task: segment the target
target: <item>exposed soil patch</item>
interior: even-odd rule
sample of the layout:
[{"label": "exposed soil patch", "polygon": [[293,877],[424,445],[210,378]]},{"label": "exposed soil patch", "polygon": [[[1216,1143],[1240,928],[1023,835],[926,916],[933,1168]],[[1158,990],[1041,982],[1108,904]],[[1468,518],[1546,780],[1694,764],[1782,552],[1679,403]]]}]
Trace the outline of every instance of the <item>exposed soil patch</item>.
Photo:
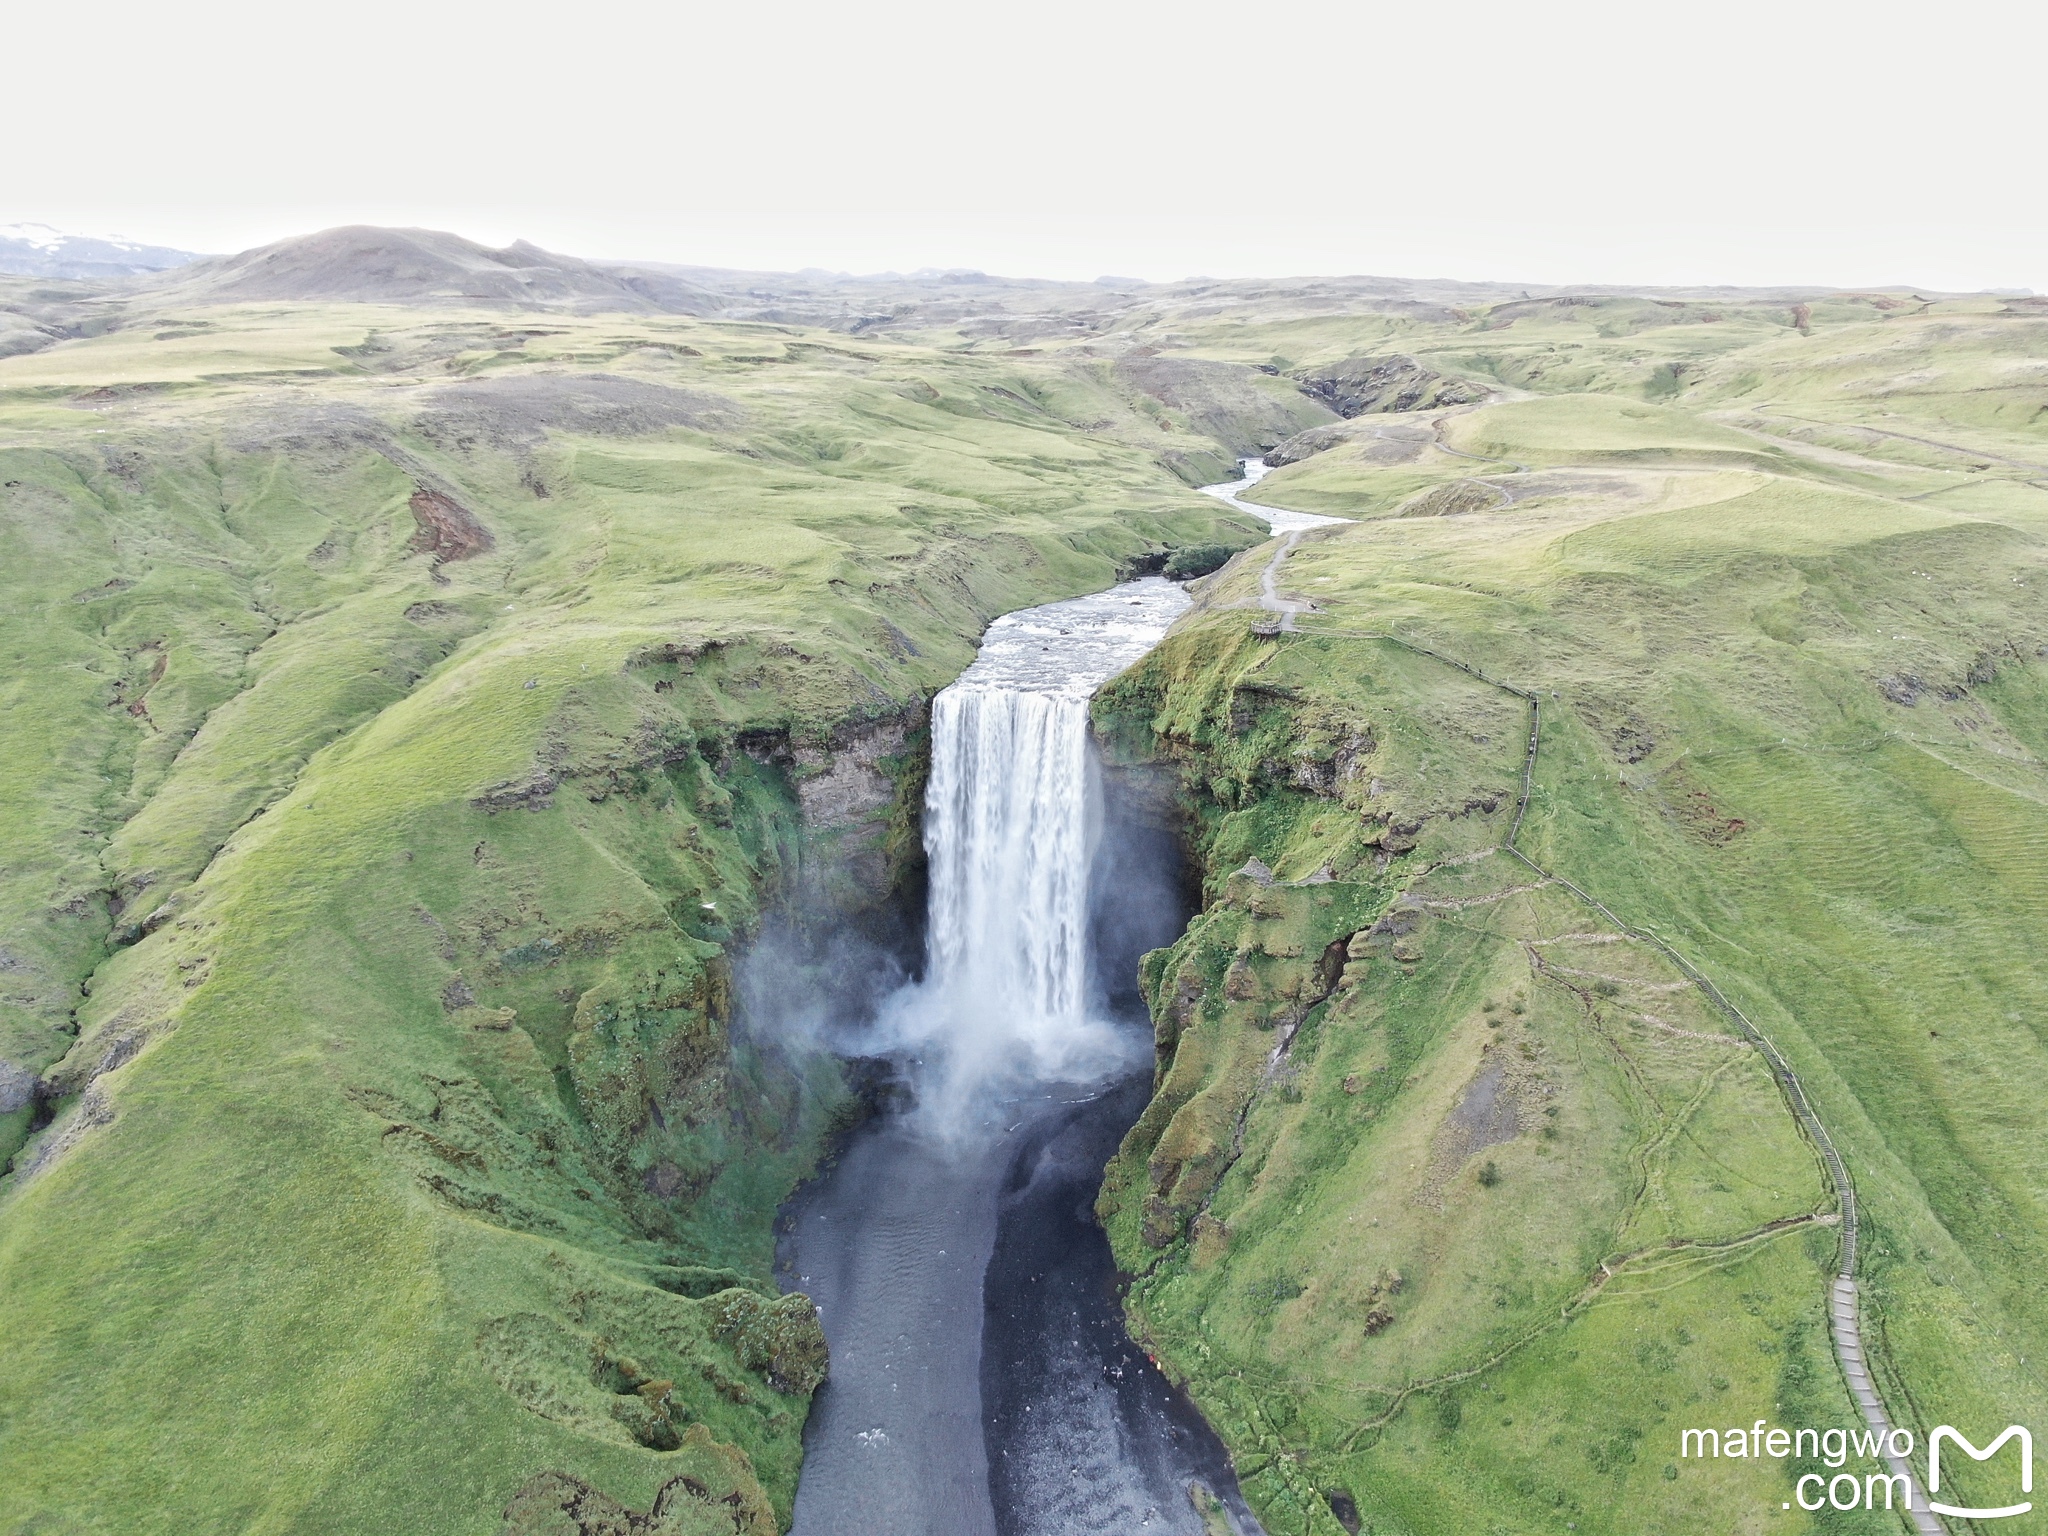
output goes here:
[{"label": "exposed soil patch", "polygon": [[1654,727],[1629,703],[1621,698],[1591,696],[1576,701],[1576,712],[1594,734],[1606,742],[1616,759],[1631,766],[1644,761],[1655,753],[1658,743]]},{"label": "exposed soil patch", "polygon": [[36,1073],[24,1065],[0,1059],[0,1114],[12,1113],[29,1106],[37,1100],[41,1082]]},{"label": "exposed soil patch", "polygon": [[1403,518],[1450,516],[1493,509],[1511,503],[1513,498],[1495,487],[1473,480],[1461,480],[1436,487],[1414,498],[1402,506],[1396,515]]},{"label": "exposed soil patch", "polygon": [[559,786],[559,779],[556,774],[545,769],[537,769],[534,774],[523,780],[510,780],[489,787],[471,799],[472,806],[489,814],[515,809],[534,811],[545,810],[552,806],[552,795]]},{"label": "exposed soil patch", "polygon": [[1711,846],[1724,846],[1748,830],[1747,819],[1726,814],[1704,787],[1699,785],[1679,768],[1662,775],[1660,786],[1666,812],[1675,819],[1687,834]]},{"label": "exposed soil patch", "polygon": [[97,409],[162,392],[168,386],[158,383],[137,383],[112,386],[100,386],[75,396],[63,403],[77,409]]},{"label": "exposed soil patch", "polygon": [[1506,1076],[1504,1062],[1496,1060],[1485,1068],[1471,1083],[1450,1117],[1449,1125],[1464,1138],[1467,1154],[1511,1140],[1519,1131],[1518,1111],[1512,1094],[1504,1091]]},{"label": "exposed soil patch", "polygon": [[1521,1105],[1528,1097],[1543,1091],[1531,1065],[1511,1061],[1505,1051],[1492,1050],[1434,1136],[1428,1177],[1414,1198],[1419,1203],[1443,1209],[1445,1190],[1470,1159],[1483,1150],[1512,1141],[1521,1131]]},{"label": "exposed soil patch", "polygon": [[409,505],[418,527],[409,547],[416,553],[432,553],[436,567],[486,552],[494,547],[494,540],[486,528],[465,508],[444,493],[419,486],[410,497]]}]

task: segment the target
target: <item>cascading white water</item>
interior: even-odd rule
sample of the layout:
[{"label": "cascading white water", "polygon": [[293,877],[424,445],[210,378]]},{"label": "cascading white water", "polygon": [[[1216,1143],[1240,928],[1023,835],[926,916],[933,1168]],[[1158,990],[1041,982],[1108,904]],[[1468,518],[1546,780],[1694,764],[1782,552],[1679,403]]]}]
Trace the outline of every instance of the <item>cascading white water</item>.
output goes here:
[{"label": "cascading white water", "polygon": [[1189,601],[1180,587],[1151,578],[1090,597],[1007,615],[991,625],[974,665],[934,700],[925,835],[930,872],[928,967],[924,981],[901,992],[889,1012],[901,1044],[920,1053],[919,1098],[927,1119],[956,1131],[975,1122],[986,1093],[1051,1080],[1086,1080],[1127,1064],[1145,1045],[1101,1016],[1089,971],[1089,879],[1100,828],[1100,793],[1088,734],[1088,701],[1096,689],[1153,647]]},{"label": "cascading white water", "polygon": [[1089,1001],[1087,954],[1088,878],[1100,797],[1088,751],[1086,697],[989,687],[954,687],[935,699],[932,718],[933,762],[927,797],[926,843],[930,862],[929,959],[933,984],[970,1004],[994,1001],[1028,1037],[1055,1034],[1081,1024]]}]

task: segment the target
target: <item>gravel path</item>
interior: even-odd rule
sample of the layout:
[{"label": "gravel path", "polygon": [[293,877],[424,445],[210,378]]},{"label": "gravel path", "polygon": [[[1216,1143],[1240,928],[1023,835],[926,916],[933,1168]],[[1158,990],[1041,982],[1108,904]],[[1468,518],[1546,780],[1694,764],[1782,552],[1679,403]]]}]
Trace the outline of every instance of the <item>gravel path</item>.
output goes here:
[{"label": "gravel path", "polygon": [[1281,540],[1261,574],[1260,608],[1280,615],[1280,630],[1297,633],[1296,617],[1316,611],[1312,600],[1282,597],[1277,586],[1279,570],[1303,533],[1313,528],[1351,523],[1350,519],[1280,509],[1242,500],[1240,495],[1271,471],[1262,458],[1244,461],[1245,476],[1238,481],[1202,487],[1203,492],[1217,498],[1234,509],[1265,522]]},{"label": "gravel path", "polygon": [[[1839,1274],[1830,1289],[1830,1314],[1836,1352],[1847,1382],[1861,1409],[1871,1432],[1887,1438],[1892,1430],[1883,1402],[1867,1369],[1861,1337],[1856,1282],[1851,1274]],[[1930,1510],[1924,1487],[1904,1458],[1887,1454],[1884,1458],[1894,1474],[1907,1478],[1909,1489],[1909,1519],[1919,1536],[1947,1536],[1942,1521]]]}]

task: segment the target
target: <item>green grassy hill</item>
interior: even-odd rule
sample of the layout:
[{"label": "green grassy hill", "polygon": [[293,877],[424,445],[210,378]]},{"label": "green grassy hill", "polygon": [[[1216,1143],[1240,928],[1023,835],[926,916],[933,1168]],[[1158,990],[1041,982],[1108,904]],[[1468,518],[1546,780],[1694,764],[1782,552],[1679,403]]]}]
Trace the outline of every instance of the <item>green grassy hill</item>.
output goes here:
[{"label": "green grassy hill", "polygon": [[858,917],[914,872],[921,701],[966,664],[982,624],[1000,611],[1102,586],[1146,552],[1256,536],[1162,467],[1185,433],[1100,368],[1018,369],[896,344],[879,353],[784,328],[606,317],[518,325],[501,316],[285,306],[168,314],[0,364],[7,716],[4,1058],[44,1081],[41,1103],[9,1106],[0,1229],[0,1530],[478,1530],[549,1529],[585,1485],[641,1511],[667,1486],[678,1530],[786,1525],[807,1398],[824,1364],[809,1305],[773,1299],[770,1220],[846,1096],[830,1063],[733,1034],[732,962],[771,908]]},{"label": "green grassy hill", "polygon": [[[0,641],[8,661],[0,824],[0,1531],[593,1532],[655,1506],[675,1532],[784,1527],[823,1339],[768,1278],[774,1208],[851,1105],[835,1065],[747,1024],[735,970],[768,922],[881,930],[917,886],[922,710],[997,612],[1100,587],[1177,549],[1260,536],[1190,486],[1227,477],[1233,453],[1294,444],[1259,496],[1359,521],[1306,537],[1277,578],[1319,609],[1285,634],[1255,604],[1268,547],[1205,579],[1196,613],[1098,705],[1115,750],[1180,765],[1207,907],[1145,970],[1161,1045],[1160,1091],[1103,1186],[1135,1327],[1212,1415],[1274,1532],[1792,1529],[1782,1464],[1677,1464],[1679,1426],[1850,1423],[1821,1310],[1838,1231],[1829,1182],[1760,1059],[1657,949],[1500,851],[1521,796],[1526,704],[1393,635],[1538,694],[1546,724],[1519,848],[1699,966],[1780,1043],[1847,1159],[1862,1199],[1866,1328],[1893,1414],[1906,1424],[2025,1422],[2042,1403],[2043,1138],[2029,1099],[2046,999],[2030,953],[2048,915],[2047,319],[2026,302],[1891,295],[1541,295],[1365,283],[765,287],[698,274],[704,295],[783,319],[302,302],[222,303],[9,281],[0,302],[41,329],[0,365]],[[1487,402],[1336,417],[1331,369]]]},{"label": "green grassy hill", "polygon": [[[1683,1462],[1678,1430],[1722,1423],[1859,1424],[1829,1349],[1822,1299],[1836,1249],[1833,1191],[1758,1055],[1657,951],[1503,852],[1517,802],[1527,713],[1516,696],[1379,637],[1391,634],[1537,694],[1545,726],[1519,848],[1702,967],[1786,1052],[1848,1162],[1861,1199],[1865,1332],[1897,1423],[2025,1423],[2047,1411],[2037,1270],[2048,1250],[2039,1193],[2048,1140],[2028,1106],[2048,999],[2027,951],[2048,920],[2048,481],[2026,461],[2048,457],[2038,370],[1992,360],[2043,354],[2038,322],[1962,308],[1790,333],[1701,362],[1696,388],[1540,395],[1394,421],[1272,474],[1259,499],[1362,520],[1307,536],[1279,576],[1320,610],[1287,635],[1256,609],[1257,554],[1208,581],[1203,607],[1097,706],[1122,750],[1184,766],[1213,901],[1180,944],[1147,962],[1162,1057],[1160,1094],[1112,1167],[1101,1205],[1134,1286],[1132,1320],[1224,1429],[1272,1530],[1334,1530],[1354,1511],[1372,1531],[1783,1529],[1797,1463]],[[1925,394],[1912,417],[1894,378],[1863,375],[1864,401],[1842,399],[1843,357],[1922,359],[2004,398]],[[1837,1528],[1897,1529],[1896,1516],[1826,1514]],[[1488,359],[1496,378],[1535,373],[1527,353]],[[1354,345],[1335,321],[1324,352]]]}]

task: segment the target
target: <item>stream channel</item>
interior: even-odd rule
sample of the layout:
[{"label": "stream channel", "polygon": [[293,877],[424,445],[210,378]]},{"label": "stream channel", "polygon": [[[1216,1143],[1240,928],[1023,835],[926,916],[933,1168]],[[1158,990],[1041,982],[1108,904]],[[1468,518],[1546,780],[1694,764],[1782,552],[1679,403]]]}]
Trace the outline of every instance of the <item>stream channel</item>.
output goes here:
[{"label": "stream channel", "polygon": [[1103,1167],[1150,1097],[1153,1041],[1135,979],[1138,955],[1175,939],[1192,912],[1170,817],[1097,764],[1086,713],[1094,690],[1148,652],[1190,601],[1178,587],[1155,578],[997,619],[971,668],[934,699],[925,828],[930,877],[926,971],[882,1006],[869,1047],[899,1063],[910,1102],[861,1125],[828,1168],[785,1206],[777,1259],[780,1282],[817,1302],[831,1351],[831,1375],[811,1405],[793,1536],[1118,1536],[1132,1532],[1259,1536],[1220,1441],[1125,1331],[1113,1258],[1092,1210]]}]

